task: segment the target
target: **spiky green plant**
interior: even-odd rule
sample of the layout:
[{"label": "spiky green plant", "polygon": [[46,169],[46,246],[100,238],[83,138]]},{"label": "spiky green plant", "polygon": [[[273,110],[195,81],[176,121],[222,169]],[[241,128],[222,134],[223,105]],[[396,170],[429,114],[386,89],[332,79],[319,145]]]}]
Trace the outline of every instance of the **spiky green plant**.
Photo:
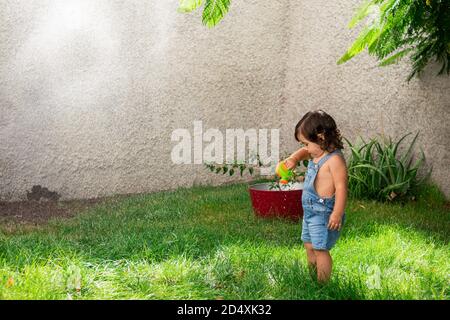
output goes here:
[{"label": "spiky green plant", "polygon": [[344,55],[339,59],[338,64],[344,63],[367,49],[369,54],[376,56],[380,61],[379,66],[386,66],[397,62],[405,56],[410,55],[412,69],[407,79],[409,81],[415,75],[420,74],[428,63],[433,59],[442,64],[438,75],[446,73],[450,75],[450,0],[366,0],[357,11],[349,24],[349,28],[352,28],[365,19],[369,20],[368,24],[364,27],[354,42]]},{"label": "spiky green plant", "polygon": [[231,4],[231,0],[180,0],[178,11],[183,13],[187,13],[191,12],[200,7],[204,2],[204,6],[202,16],[202,20],[203,24],[211,28],[218,24],[224,17],[227,13]]},{"label": "spiky green plant", "polygon": [[395,142],[390,137],[384,141],[380,142],[377,138],[373,138],[367,143],[361,138],[363,144],[359,146],[355,146],[344,138],[347,142],[351,151],[350,157],[348,161],[348,172],[349,180],[348,182],[349,192],[353,197],[361,199],[374,199],[382,201],[391,201],[395,199],[404,199],[408,196],[414,197],[419,185],[429,178],[431,173],[431,169],[421,178],[418,177],[418,171],[423,165],[426,157],[421,150],[421,156],[413,165],[413,147],[417,138],[419,133],[417,133],[404,153],[399,151],[399,147],[406,137],[412,133],[408,133]]}]

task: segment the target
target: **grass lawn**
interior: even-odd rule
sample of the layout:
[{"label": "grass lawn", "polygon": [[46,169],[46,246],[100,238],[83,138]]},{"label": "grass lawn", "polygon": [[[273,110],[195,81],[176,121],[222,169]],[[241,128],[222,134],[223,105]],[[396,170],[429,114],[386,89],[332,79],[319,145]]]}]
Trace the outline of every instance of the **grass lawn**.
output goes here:
[{"label": "grass lawn", "polygon": [[386,204],[349,199],[347,207],[347,221],[340,240],[331,252],[334,260],[334,274],[329,284],[321,286],[311,279],[307,270],[305,253],[300,240],[301,224],[277,219],[263,220],[253,215],[246,183],[217,187],[200,186],[168,192],[131,196],[117,202],[111,201],[83,211],[74,218],[54,220],[39,226],[18,225],[3,221],[0,225],[0,299],[449,299],[450,255],[449,245],[450,217],[448,205],[435,187],[427,188],[416,202],[405,204]]}]

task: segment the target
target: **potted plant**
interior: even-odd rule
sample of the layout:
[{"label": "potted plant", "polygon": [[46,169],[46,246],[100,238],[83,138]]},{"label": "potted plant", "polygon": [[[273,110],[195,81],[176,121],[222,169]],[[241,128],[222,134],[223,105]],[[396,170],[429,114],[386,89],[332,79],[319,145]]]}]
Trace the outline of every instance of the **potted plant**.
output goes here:
[{"label": "potted plant", "polygon": [[[271,176],[268,182],[250,183],[248,189],[250,196],[253,209],[256,216],[265,218],[274,217],[282,217],[297,221],[303,217],[303,212],[301,200],[303,187],[303,183],[305,171],[301,169],[301,162],[299,162],[293,172],[292,176],[288,179],[287,183],[280,183],[280,178],[276,175]],[[252,176],[255,172],[255,170],[263,166],[258,155],[256,155],[257,161],[256,165],[248,163],[235,161],[232,163],[219,164],[210,162],[205,164],[206,168],[217,174],[228,174],[232,176],[239,170],[241,177],[246,169]],[[307,167],[307,161],[303,161],[303,166]]]}]

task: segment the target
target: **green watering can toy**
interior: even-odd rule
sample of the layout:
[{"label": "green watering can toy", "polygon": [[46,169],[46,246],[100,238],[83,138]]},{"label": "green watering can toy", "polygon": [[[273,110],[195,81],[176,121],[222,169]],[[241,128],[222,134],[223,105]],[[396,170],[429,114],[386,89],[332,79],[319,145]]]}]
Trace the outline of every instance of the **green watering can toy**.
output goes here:
[{"label": "green watering can toy", "polygon": [[293,176],[293,171],[290,169],[288,169],[284,161],[281,161],[277,166],[275,172],[276,170],[276,174],[281,178],[280,183],[283,184],[287,184],[289,181]]}]

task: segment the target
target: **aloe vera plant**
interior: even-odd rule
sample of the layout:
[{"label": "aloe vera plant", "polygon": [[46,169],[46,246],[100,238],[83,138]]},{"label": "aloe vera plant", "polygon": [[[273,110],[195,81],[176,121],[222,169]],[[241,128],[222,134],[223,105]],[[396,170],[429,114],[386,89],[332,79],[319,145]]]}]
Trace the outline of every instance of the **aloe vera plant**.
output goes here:
[{"label": "aloe vera plant", "polygon": [[405,152],[400,152],[400,146],[407,136],[413,133],[408,133],[402,137],[397,141],[393,141],[390,137],[386,140],[381,142],[376,138],[372,138],[369,142],[365,142],[361,137],[363,144],[358,146],[353,145],[345,138],[344,138],[349,146],[351,153],[348,163],[348,174],[349,178],[348,185],[350,195],[356,198],[374,199],[384,201],[391,201],[409,196],[413,197],[417,187],[422,183],[429,178],[432,168],[421,178],[418,177],[418,172],[424,164],[425,160],[425,155],[421,149],[421,156],[413,163],[414,155],[413,148],[419,134],[417,132]]}]

